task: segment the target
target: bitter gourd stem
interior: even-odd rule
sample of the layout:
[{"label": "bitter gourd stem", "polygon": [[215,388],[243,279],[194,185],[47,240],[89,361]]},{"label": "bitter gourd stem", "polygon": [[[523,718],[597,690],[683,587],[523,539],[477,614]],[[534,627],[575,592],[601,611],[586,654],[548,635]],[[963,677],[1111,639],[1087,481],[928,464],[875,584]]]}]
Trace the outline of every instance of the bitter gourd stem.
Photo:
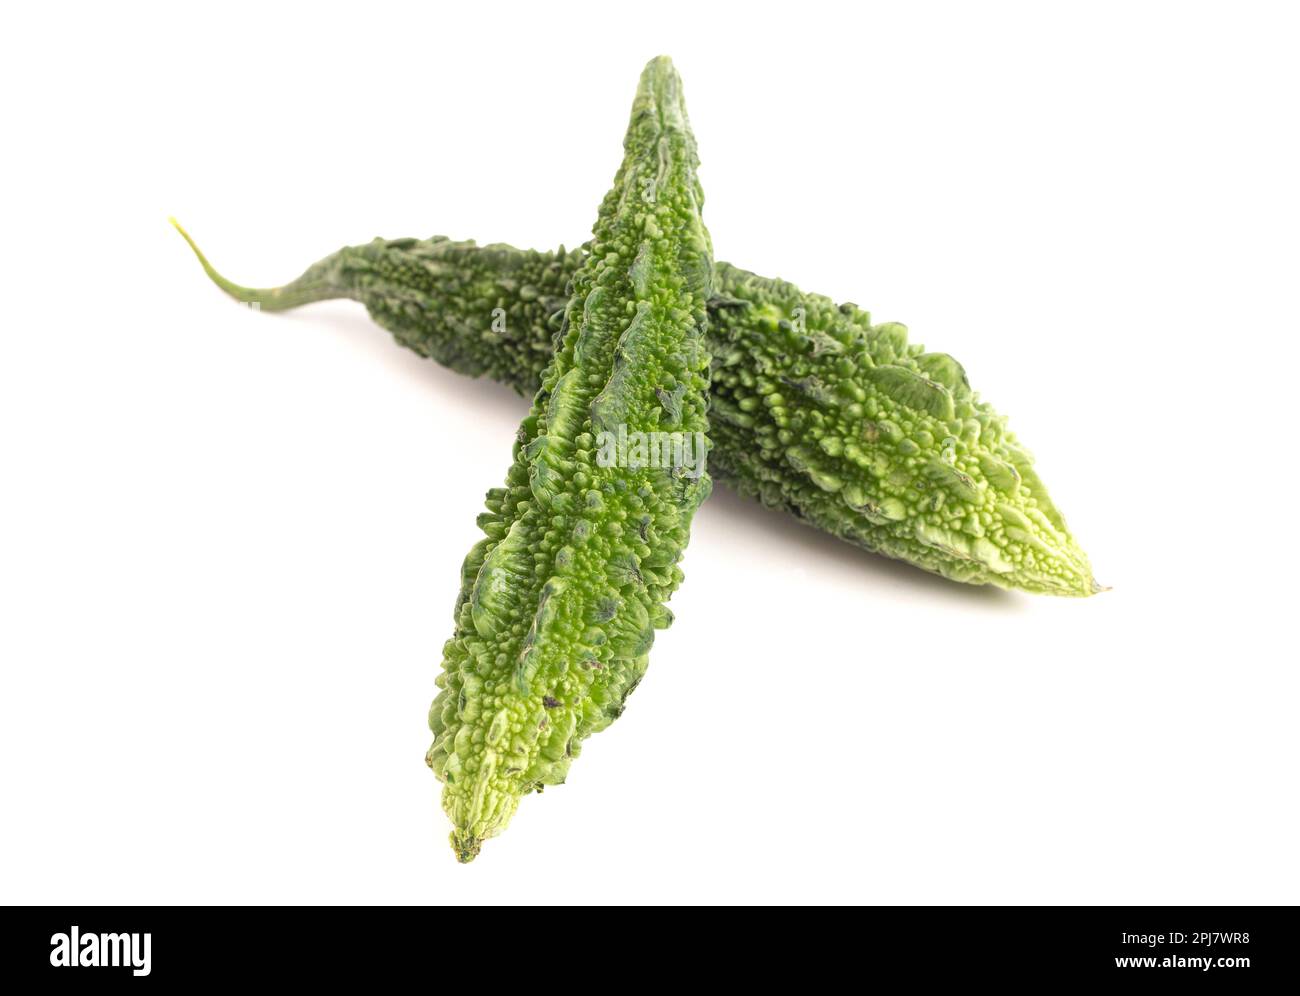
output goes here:
[{"label": "bitter gourd stem", "polygon": [[277,311],[286,310],[317,301],[350,297],[336,282],[324,277],[315,277],[310,270],[300,278],[287,285],[271,288],[249,288],[234,283],[223,276],[213,267],[188,233],[173,216],[169,221],[185,240],[212,281],[234,299],[246,304],[255,304],[263,311]]}]

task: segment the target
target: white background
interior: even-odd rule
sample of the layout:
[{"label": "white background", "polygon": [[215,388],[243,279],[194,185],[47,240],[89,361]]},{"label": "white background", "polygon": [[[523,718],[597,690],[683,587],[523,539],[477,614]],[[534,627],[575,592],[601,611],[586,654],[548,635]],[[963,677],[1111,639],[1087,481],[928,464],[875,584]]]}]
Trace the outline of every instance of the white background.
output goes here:
[{"label": "white background", "polygon": [[[0,42],[4,110],[0,325],[0,900],[30,903],[1294,903],[1300,900],[1296,649],[1298,184],[1296,27],[1282,4],[812,4],[183,5],[10,8]],[[590,741],[565,786],[525,800],[510,829],[468,867],[454,862],[426,750],[425,714],[482,493],[502,480],[523,401],[502,387],[461,379],[397,347],[354,303],[330,302],[278,317],[237,308],[210,285],[165,219],[174,212],[232,279],[277,284],[346,242],[435,233],[546,248],[583,241],[614,171],[639,69],[659,52],[672,54],[685,81],[717,256],[908,323],[915,340],[955,355],[1028,445],[1109,594],[1077,602],[966,588],[863,553],[718,490],[697,517],[674,627],[658,638],[649,675],[618,724]]]}]

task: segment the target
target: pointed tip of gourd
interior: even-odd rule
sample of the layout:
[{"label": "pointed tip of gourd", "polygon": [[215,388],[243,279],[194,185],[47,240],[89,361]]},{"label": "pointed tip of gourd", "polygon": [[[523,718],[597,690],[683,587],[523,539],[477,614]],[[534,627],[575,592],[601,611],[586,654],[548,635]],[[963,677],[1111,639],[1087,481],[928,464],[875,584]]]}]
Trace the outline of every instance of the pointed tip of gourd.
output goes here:
[{"label": "pointed tip of gourd", "polygon": [[463,864],[470,863],[480,853],[482,841],[467,831],[454,830],[450,835],[450,842],[458,861]]},{"label": "pointed tip of gourd", "polygon": [[676,100],[680,90],[680,76],[671,58],[666,55],[658,55],[646,63],[641,75],[641,88],[656,93],[662,92]]},{"label": "pointed tip of gourd", "polygon": [[1101,584],[1089,573],[1077,578],[1067,586],[1063,586],[1052,589],[1048,589],[1048,593],[1062,595],[1069,597],[1086,598],[1112,590],[1109,586]]},{"label": "pointed tip of gourd", "polygon": [[1087,598],[1111,590],[1109,586],[1101,585],[1089,571],[1084,571],[1067,580],[1062,580],[1044,589],[1044,593],[1077,598]]},{"label": "pointed tip of gourd", "polygon": [[650,60],[643,69],[638,85],[637,97],[633,107],[633,123],[635,123],[638,109],[651,112],[657,116],[661,128],[679,131],[689,129],[683,100],[681,79],[670,57],[662,54]]}]

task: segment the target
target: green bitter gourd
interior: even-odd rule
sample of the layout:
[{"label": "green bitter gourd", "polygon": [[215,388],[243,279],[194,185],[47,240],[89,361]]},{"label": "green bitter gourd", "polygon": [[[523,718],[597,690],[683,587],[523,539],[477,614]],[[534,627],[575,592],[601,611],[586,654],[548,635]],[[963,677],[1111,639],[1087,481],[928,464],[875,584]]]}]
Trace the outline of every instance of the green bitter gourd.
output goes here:
[{"label": "green bitter gourd", "polygon": [[[974,394],[958,361],[908,342],[906,328],[898,323],[871,324],[868,312],[719,261],[716,266],[707,343],[714,356],[711,471],[738,491],[847,541],[964,582],[1062,595],[1089,595],[1099,590],[1087,560],[1034,470],[1032,459],[996,412]],[[543,252],[437,238],[383,240],[341,249],[284,287],[261,290],[237,286],[221,276],[189,241],[210,277],[236,299],[276,311],[329,297],[361,301],[399,343],[462,374],[492,378],[525,393],[535,390],[551,354],[568,283],[585,258],[583,249]]]},{"label": "green bitter gourd", "polygon": [[439,693],[429,713],[434,740],[426,760],[445,784],[443,802],[453,824],[452,845],[461,861],[472,860],[484,840],[503,831],[524,794],[562,781],[583,739],[611,723],[644,673],[655,630],[672,620],[665,603],[682,578],[678,562],[688,541],[690,520],[711,486],[701,461],[641,466],[599,458],[602,433],[663,433],[697,441],[704,456],[709,358],[703,337],[712,276],[711,243],[701,220],[696,151],[676,72],[667,58],[649,62],[641,78],[614,185],[601,204],[588,258],[576,270],[553,357],[545,366],[531,412],[521,426],[505,487],[490,491],[480,523],[485,535],[464,561],[455,635],[445,646]]},{"label": "green bitter gourd", "polygon": [[[708,344],[713,354],[713,472],[741,493],[851,542],[959,581],[1062,595],[1088,595],[1099,591],[1088,562],[1034,470],[1032,458],[1007,429],[1006,421],[972,391],[963,368],[953,357],[908,343],[906,327],[895,322],[872,326],[868,312],[720,262],[715,269]],[[569,281],[584,263],[584,250],[541,252],[445,239],[378,240],[334,252],[284,287],[263,290],[241,287],[222,277],[181,229],[211,279],[237,299],[276,311],[331,297],[358,299],[400,343],[465,375],[491,377],[527,394],[536,389],[551,355]]]}]

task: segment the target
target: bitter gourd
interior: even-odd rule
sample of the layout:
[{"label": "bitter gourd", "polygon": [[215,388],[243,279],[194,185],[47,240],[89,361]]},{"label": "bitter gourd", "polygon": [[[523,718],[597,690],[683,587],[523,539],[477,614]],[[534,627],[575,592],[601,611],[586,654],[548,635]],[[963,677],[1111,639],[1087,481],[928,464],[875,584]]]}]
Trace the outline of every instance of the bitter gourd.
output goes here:
[{"label": "bitter gourd", "polygon": [[[505,487],[491,491],[479,523],[485,535],[464,561],[454,637],[445,645],[439,692],[428,717],[435,738],[426,760],[445,784],[443,802],[454,826],[450,840],[460,861],[472,860],[484,840],[503,831],[524,794],[562,781],[584,738],[612,723],[644,673],[655,631],[672,620],[665,603],[683,578],[679,566],[693,514],[711,487],[704,466],[709,357],[703,340],[712,275],[711,244],[702,222],[696,153],[677,74],[668,58],[652,59],[642,74],[613,187],[600,206],[589,255],[575,271],[554,354],[541,373],[541,386],[520,429]],[[613,450],[602,460],[602,435],[671,437],[695,449],[694,460],[645,461]]]},{"label": "bitter gourd", "polygon": [[[707,342],[714,357],[711,472],[736,490],[850,542],[958,580],[1040,593],[1087,595],[1099,591],[1086,558],[1035,472],[1031,458],[996,412],[973,393],[958,361],[909,343],[904,325],[871,323],[866,311],[718,262]],[[377,240],[333,253],[285,287],[261,290],[237,286],[221,276],[189,241],[211,278],[236,298],[275,311],[326,298],[358,299],[398,342],[465,375],[490,377],[525,393],[535,390],[551,354],[568,282],[584,260],[583,249],[543,252],[437,238]]]}]

